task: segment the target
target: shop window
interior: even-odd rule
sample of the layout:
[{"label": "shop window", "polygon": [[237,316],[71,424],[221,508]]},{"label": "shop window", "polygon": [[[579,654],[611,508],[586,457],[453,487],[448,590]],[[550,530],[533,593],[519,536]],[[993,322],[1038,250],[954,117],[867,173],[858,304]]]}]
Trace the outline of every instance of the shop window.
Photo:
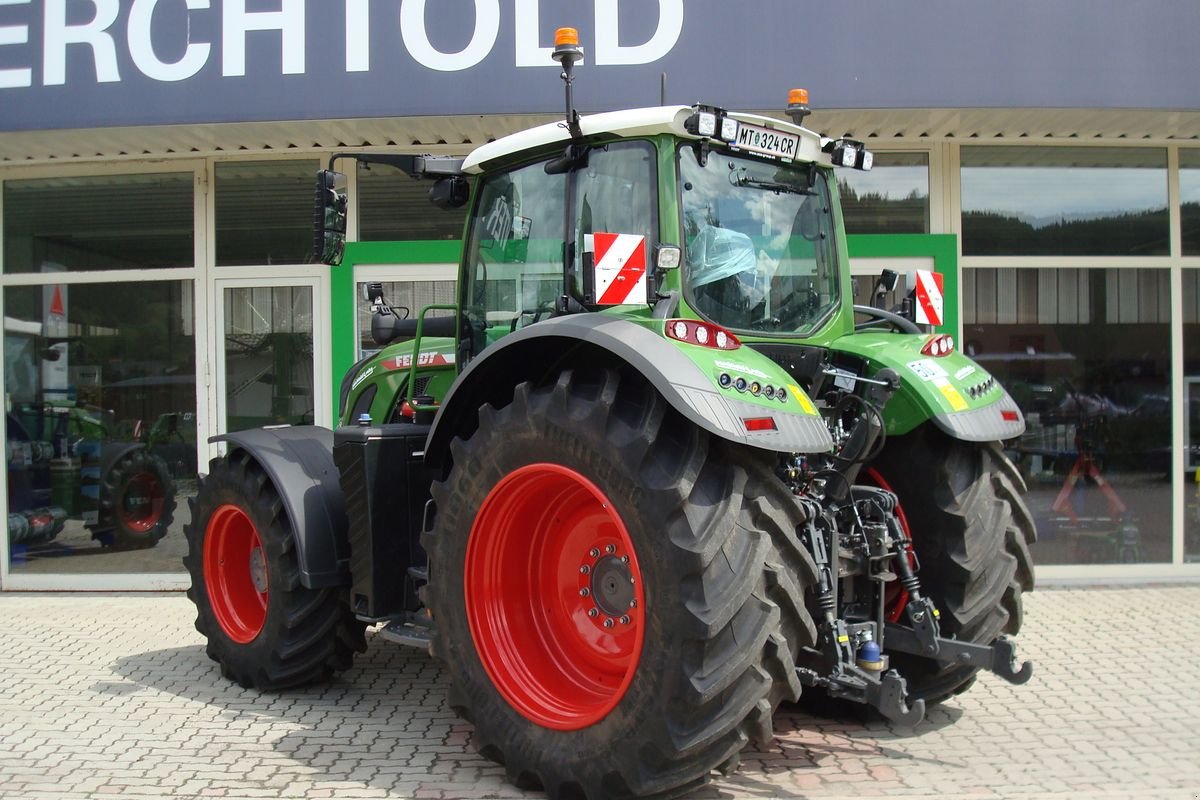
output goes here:
[{"label": "shop window", "polygon": [[1182,254],[1187,255],[1200,255],[1200,149],[1185,149],[1179,150],[1182,242]]},{"label": "shop window", "polygon": [[964,255],[1148,256],[1169,254],[1166,151],[1154,148],[1008,147],[966,147],[961,149],[962,245]]},{"label": "shop window", "polygon": [[225,404],[227,430],[234,431],[276,424],[314,424],[315,400],[313,377],[313,289],[309,286],[255,287],[228,288],[224,290]]},{"label": "shop window", "polygon": [[1184,527],[1185,533],[1184,560],[1188,562],[1200,562],[1200,270],[1184,269],[1182,275],[1183,299],[1184,379],[1184,397],[1187,407],[1184,423],[1185,427],[1185,518]]},{"label": "shop window", "polygon": [[963,270],[964,351],[999,379],[1026,414],[1027,432],[1007,446],[1031,489],[1027,499],[1038,523],[1039,541],[1033,553],[1040,564],[1169,562],[1171,558],[1171,444],[1169,271],[1165,269],[974,269]]},{"label": "shop window", "polygon": [[416,180],[395,168],[376,164],[369,167],[361,164],[358,171],[358,239],[364,241],[456,240],[462,237],[466,216],[466,208],[441,210],[430,203],[428,194],[434,182],[426,180]]},{"label": "shop window", "polygon": [[185,546],[182,530],[196,478],[196,393],[191,282],[143,281],[134,283],[10,286],[4,291],[4,326],[8,503],[7,532],[12,572],[21,574],[130,572],[151,573],[179,571]]},{"label": "shop window", "polygon": [[836,172],[846,230],[850,234],[908,233],[925,234],[930,233],[929,188],[929,170],[928,155],[923,153],[876,152],[874,165],[870,171],[841,170]]},{"label": "shop window", "polygon": [[299,264],[312,262],[312,214],[314,183],[319,164],[317,160],[272,160],[274,161],[218,163],[215,168],[216,266]]},{"label": "shop window", "polygon": [[192,267],[194,258],[193,176],[191,172],[93,176],[4,181],[3,269],[7,274],[185,267]]}]

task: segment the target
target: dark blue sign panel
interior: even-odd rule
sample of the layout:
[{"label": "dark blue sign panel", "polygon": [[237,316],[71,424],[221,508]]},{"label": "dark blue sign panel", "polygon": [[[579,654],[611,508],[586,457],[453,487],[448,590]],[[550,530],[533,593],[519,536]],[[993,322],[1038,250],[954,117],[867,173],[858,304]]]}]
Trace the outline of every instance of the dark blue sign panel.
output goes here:
[{"label": "dark blue sign panel", "polygon": [[592,111],[659,103],[661,74],[666,74],[668,102],[704,102],[759,109],[783,107],[789,87],[807,87],[817,108],[1091,107],[1200,109],[1199,3],[1194,0],[701,0],[0,0],[0,131],[128,125],[396,116],[554,112],[563,105],[551,51],[555,27],[576,26],[587,57],[578,74],[576,97],[581,108]]}]

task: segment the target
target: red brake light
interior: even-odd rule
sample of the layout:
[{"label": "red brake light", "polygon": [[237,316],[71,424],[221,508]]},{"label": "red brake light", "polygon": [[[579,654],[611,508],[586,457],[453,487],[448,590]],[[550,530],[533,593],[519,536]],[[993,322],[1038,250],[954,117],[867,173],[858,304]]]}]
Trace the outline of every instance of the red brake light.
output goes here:
[{"label": "red brake light", "polygon": [[777,430],[777,426],[773,417],[762,417],[760,418],[744,418],[743,420],[745,427],[748,432],[756,432]]},{"label": "red brake light", "polygon": [[666,335],[670,338],[696,345],[722,350],[733,350],[741,347],[741,342],[735,335],[723,328],[714,324],[688,319],[671,319],[666,321],[665,328]]},{"label": "red brake light", "polygon": [[945,356],[954,352],[955,346],[954,341],[952,336],[948,334],[939,334],[930,338],[922,348],[921,353],[928,356],[939,357]]},{"label": "red brake light", "polygon": [[1017,422],[1019,419],[1019,415],[1017,411],[1009,410],[1002,410],[1001,412],[1002,420],[1006,422]]}]

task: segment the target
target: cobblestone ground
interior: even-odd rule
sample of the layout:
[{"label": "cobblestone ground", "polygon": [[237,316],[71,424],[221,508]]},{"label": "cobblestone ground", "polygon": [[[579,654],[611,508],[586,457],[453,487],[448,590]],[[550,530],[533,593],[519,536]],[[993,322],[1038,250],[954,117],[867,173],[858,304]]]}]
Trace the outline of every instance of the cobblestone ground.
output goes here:
[{"label": "cobblestone ground", "polygon": [[[271,696],[243,690],[221,679],[192,626],[193,610],[183,595],[0,595],[0,798],[204,797],[361,798],[542,798],[504,783],[501,770],[473,752],[469,726],[457,720],[445,704],[439,669],[421,653],[377,640],[351,670],[329,685]],[[692,798],[1005,797],[1032,798],[1200,798],[1200,684],[1194,673],[1200,638],[1200,586],[1042,590],[1028,596],[1021,654],[1036,661],[1034,680],[1018,688],[985,674],[971,691],[931,711],[927,722],[914,731],[896,730],[879,721],[819,719],[788,709],[776,716],[777,739],[769,748],[744,752],[740,771],[696,791]]]}]

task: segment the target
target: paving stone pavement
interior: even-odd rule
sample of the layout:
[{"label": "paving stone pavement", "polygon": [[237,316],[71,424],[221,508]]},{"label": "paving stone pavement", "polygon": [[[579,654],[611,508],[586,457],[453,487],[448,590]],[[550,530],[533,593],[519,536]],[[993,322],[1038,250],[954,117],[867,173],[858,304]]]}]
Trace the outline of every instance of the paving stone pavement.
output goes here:
[{"label": "paving stone pavement", "polygon": [[[177,798],[539,798],[505,783],[500,769],[472,751],[471,730],[446,707],[440,671],[425,654],[377,640],[352,668],[329,685],[264,696],[223,681],[192,625],[193,609],[183,595],[2,594],[0,600],[0,799],[126,797]],[[1023,798],[1200,798],[1200,683],[1194,673],[1200,650],[1200,585],[1041,590],[1028,596],[1020,652],[1037,663],[1034,679],[1020,688],[985,674],[969,692],[934,709],[916,731],[898,730],[879,720],[815,718],[791,708],[777,714],[775,743],[744,752],[740,770],[693,793],[690,798],[1008,797]]]}]

